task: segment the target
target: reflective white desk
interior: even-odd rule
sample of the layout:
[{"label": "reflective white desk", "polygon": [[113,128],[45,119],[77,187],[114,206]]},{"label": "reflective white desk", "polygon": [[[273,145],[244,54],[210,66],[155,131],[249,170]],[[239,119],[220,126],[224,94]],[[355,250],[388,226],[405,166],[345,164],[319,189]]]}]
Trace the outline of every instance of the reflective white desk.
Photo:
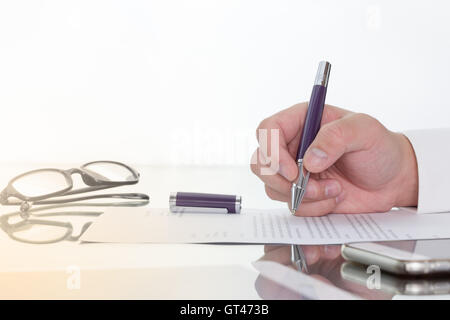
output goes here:
[{"label": "reflective white desk", "polygon": [[[0,266],[0,299],[150,299],[303,299],[311,293],[303,294],[302,290],[311,290],[306,286],[289,288],[260,274],[252,263],[258,260],[272,261],[285,268],[296,269],[292,261],[291,246],[175,244],[130,244],[82,243],[65,241],[53,244],[37,245],[22,243],[11,239],[0,229],[0,248],[2,255]],[[141,174],[141,181],[137,185],[125,188],[118,188],[113,192],[128,191],[147,193],[150,197],[149,207],[167,207],[170,191],[183,191],[240,194],[243,198],[243,207],[285,208],[286,204],[272,201],[265,196],[262,183],[250,173],[248,167],[137,167]],[[363,280],[342,273],[344,261],[340,258],[338,246],[309,246],[304,248],[310,273],[315,279],[319,279],[331,289],[337,287],[358,297],[372,299],[390,299],[396,295],[396,291],[368,289]],[[2,166],[0,170],[0,188],[16,175],[31,169],[46,167],[68,168],[75,166],[46,164],[27,166]],[[76,229],[80,227],[80,221],[72,216],[63,220],[71,221]],[[15,207],[0,207],[1,213],[16,211]]]},{"label": "reflective white desk", "polygon": [[[21,243],[10,239],[4,232],[0,231],[0,248],[2,255],[0,266],[0,298],[73,298],[184,299],[259,299],[253,285],[259,273],[250,265],[264,253],[261,245],[203,245],[125,244],[103,244],[63,242],[53,244],[37,245]],[[141,192],[150,195],[150,207],[167,207],[170,191],[185,191],[239,194],[243,196],[243,205],[250,207],[270,206],[275,207],[283,204],[270,201],[265,196],[262,184],[252,175],[247,167],[143,167],[135,166],[141,174],[141,180],[136,186],[116,188],[113,192]],[[79,165],[37,164],[39,165],[5,166],[0,167],[0,188],[5,187],[9,180],[19,174],[28,170],[47,167],[70,168]],[[62,220],[72,222],[75,228],[80,228],[76,217],[69,217]],[[16,207],[0,207],[1,214],[16,211]]]}]

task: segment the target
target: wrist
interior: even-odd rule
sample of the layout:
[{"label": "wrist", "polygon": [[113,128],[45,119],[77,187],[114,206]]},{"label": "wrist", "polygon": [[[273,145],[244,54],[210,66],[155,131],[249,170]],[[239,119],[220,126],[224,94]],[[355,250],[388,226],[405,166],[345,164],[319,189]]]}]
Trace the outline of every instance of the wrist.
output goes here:
[{"label": "wrist", "polygon": [[417,206],[418,202],[418,168],[417,161],[414,149],[408,138],[404,135],[400,133],[395,133],[396,136],[399,142],[401,153],[401,164],[399,176],[399,181],[397,190],[397,194],[395,206]]}]

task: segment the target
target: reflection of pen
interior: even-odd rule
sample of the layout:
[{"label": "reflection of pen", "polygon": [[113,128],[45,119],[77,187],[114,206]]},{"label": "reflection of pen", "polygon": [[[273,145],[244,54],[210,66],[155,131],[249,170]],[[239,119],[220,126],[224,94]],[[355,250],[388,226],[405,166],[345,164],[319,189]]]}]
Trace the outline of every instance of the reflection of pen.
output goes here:
[{"label": "reflection of pen", "polygon": [[307,263],[306,258],[301,247],[298,245],[292,245],[293,257],[293,261],[294,263],[297,267],[299,271],[303,271],[306,273],[308,273]]},{"label": "reflection of pen", "polygon": [[306,151],[315,138],[319,130],[323,112],[331,64],[323,60],[319,65],[312,93],[302,131],[302,134],[296,158],[299,171],[297,180],[292,184],[291,193],[291,211],[294,215],[304,196],[309,176],[309,172],[305,172],[303,165],[303,158]]}]

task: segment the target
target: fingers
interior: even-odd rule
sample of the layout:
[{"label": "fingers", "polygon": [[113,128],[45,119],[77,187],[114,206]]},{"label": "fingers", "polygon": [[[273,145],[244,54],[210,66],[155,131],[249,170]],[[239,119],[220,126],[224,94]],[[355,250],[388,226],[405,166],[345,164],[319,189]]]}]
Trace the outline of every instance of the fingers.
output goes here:
[{"label": "fingers", "polygon": [[[259,175],[268,175],[278,173],[291,182],[297,177],[298,169],[295,158],[307,109],[307,103],[300,103],[282,111],[262,121],[258,127],[256,134],[260,145],[259,152],[264,164],[270,166],[262,171]],[[326,106],[323,116],[322,122],[323,124],[340,118],[349,113],[348,111],[331,106]]]},{"label": "fingers", "polygon": [[341,246],[339,245],[323,245],[325,246],[321,246],[321,256],[323,256],[323,258],[329,260],[333,260],[339,258],[341,255]]},{"label": "fingers", "polygon": [[290,192],[291,181],[289,181],[281,175],[276,173],[266,174],[266,172],[270,170],[268,166],[263,163],[264,161],[258,155],[259,149],[254,153],[253,158],[257,160],[252,160],[251,168],[252,172],[260,178],[267,186],[280,193],[287,194]]},{"label": "fingers", "polygon": [[314,245],[305,245],[301,246],[301,250],[302,249],[305,256],[307,265],[312,265],[319,261],[321,257],[320,248],[320,246]]},{"label": "fingers", "polygon": [[341,245],[304,245],[301,247],[305,256],[308,266],[316,263],[321,260],[333,260],[341,256]]},{"label": "fingers", "polygon": [[290,135],[286,136],[286,131],[285,126],[289,127],[289,125],[280,121],[280,116],[275,115],[261,122],[257,130],[257,138],[260,146],[258,150],[260,162],[266,166],[268,166],[269,171],[264,167],[260,167],[261,171],[256,174],[260,176],[265,175],[281,174],[285,178],[290,181],[296,178],[298,170],[295,160],[289,152],[288,145],[288,141],[292,138]]},{"label": "fingers", "polygon": [[336,197],[341,193],[342,189],[340,184],[337,180],[331,179],[323,179],[317,180],[313,178],[310,178],[307,185],[304,200],[311,200],[316,201],[328,199]]},{"label": "fingers", "polygon": [[324,171],[334,164],[343,154],[350,152],[364,150],[368,150],[386,131],[382,125],[375,119],[365,114],[349,114],[349,115],[329,123],[322,127],[311,145],[306,152],[304,158],[304,164],[306,169],[311,172],[316,173]]},{"label": "fingers", "polygon": [[[317,180],[309,179],[305,194],[304,201],[318,201],[335,198],[340,195],[342,188],[338,181],[331,179]],[[285,202],[289,202],[291,195],[291,183],[287,181],[278,175],[276,176],[270,176],[264,177],[266,183],[265,188],[266,194],[273,200]]]},{"label": "fingers", "polygon": [[[279,174],[267,175],[261,174],[262,169],[264,167],[256,150],[253,156],[256,160],[252,161],[257,163],[252,163],[251,170],[264,182],[266,193],[271,199],[284,202],[290,201],[290,198],[292,183]],[[318,201],[337,197],[342,192],[342,187],[338,181],[333,179],[316,179],[313,175],[309,180],[306,190],[304,200],[307,201]]]},{"label": "fingers", "polygon": [[273,129],[277,128],[283,130],[283,136],[286,142],[289,142],[295,138],[302,129],[304,120],[306,113],[308,107],[306,102],[295,105],[289,108],[283,110],[277,113],[272,116],[265,119],[259,125],[258,129]]},{"label": "fingers", "polygon": [[[307,109],[307,103],[301,103],[278,113],[262,121],[257,130],[257,136],[260,147],[255,152],[252,158],[251,169],[265,184],[265,191],[270,198],[277,201],[290,202],[292,181],[296,179],[299,172],[295,158]],[[329,179],[316,179],[313,174],[308,183],[305,194],[304,201],[296,213],[300,215],[311,216],[323,215],[332,211],[336,205],[338,197],[342,192],[342,187],[337,180]],[[322,119],[322,125],[329,124],[332,129],[327,129],[325,133],[332,130],[337,130],[332,124],[352,115],[349,111],[330,106],[325,107]],[[345,153],[346,136],[342,136],[342,142],[337,146],[331,146],[335,149],[330,149],[327,144],[324,148],[328,150],[318,154],[329,162],[334,159],[326,153],[331,150],[330,155]],[[346,127],[346,121],[336,128]],[[328,142],[329,138],[318,140]],[[317,142],[317,149],[323,146]],[[320,172],[321,170],[314,171],[310,172]],[[333,135],[328,133],[329,137]]]},{"label": "fingers", "polygon": [[286,193],[281,193],[275,190],[267,185],[265,185],[265,189],[267,196],[273,200],[284,202],[288,202],[290,198],[288,194]]},{"label": "fingers", "polygon": [[[308,201],[303,201],[297,210],[295,214],[297,216],[310,216],[308,217],[317,216],[322,216],[332,212],[338,203],[338,197],[324,200],[307,202]],[[290,209],[291,209],[289,202],[288,204]]]}]

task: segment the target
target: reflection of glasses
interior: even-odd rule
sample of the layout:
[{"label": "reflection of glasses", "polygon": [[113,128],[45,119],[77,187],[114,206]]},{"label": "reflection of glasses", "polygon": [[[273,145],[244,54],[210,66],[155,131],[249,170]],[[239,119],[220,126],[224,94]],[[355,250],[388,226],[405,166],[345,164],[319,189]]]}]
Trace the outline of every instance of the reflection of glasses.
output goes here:
[{"label": "reflection of glasses", "polygon": [[[0,194],[0,204],[5,205],[20,205],[21,215],[26,220],[29,216],[28,212],[33,204],[56,204],[101,198],[114,198],[140,200],[149,200],[148,196],[144,194],[134,193],[99,194],[81,197],[61,199],[49,199],[52,198],[66,196],[121,186],[136,184],[139,180],[139,173],[132,168],[122,163],[111,161],[95,161],[83,165],[79,168],[75,168],[66,170],[54,169],[40,169],[27,172],[12,179],[4,190]],[[72,174],[79,174],[84,182],[88,187],[73,190],[73,185]],[[15,198],[20,201],[11,201],[10,198]]]},{"label": "reflection of glasses", "polygon": [[[92,203],[88,204],[78,203],[45,206],[37,208],[30,209],[29,212],[33,217],[25,220],[21,219],[22,212],[17,212],[6,214],[0,217],[0,228],[11,238],[18,241],[33,244],[46,244],[53,243],[65,240],[68,241],[77,241],[93,222],[90,221],[83,224],[77,236],[72,233],[74,229],[72,223],[52,220],[51,219],[63,217],[96,217],[102,214],[102,211],[95,211],[75,210],[76,207],[94,207],[117,206],[125,206],[129,207],[146,205],[149,200],[141,200],[137,201],[114,202],[102,203]],[[70,211],[62,210],[64,207],[70,208]],[[51,209],[58,209],[57,211],[53,210],[50,212],[43,212]]]}]

